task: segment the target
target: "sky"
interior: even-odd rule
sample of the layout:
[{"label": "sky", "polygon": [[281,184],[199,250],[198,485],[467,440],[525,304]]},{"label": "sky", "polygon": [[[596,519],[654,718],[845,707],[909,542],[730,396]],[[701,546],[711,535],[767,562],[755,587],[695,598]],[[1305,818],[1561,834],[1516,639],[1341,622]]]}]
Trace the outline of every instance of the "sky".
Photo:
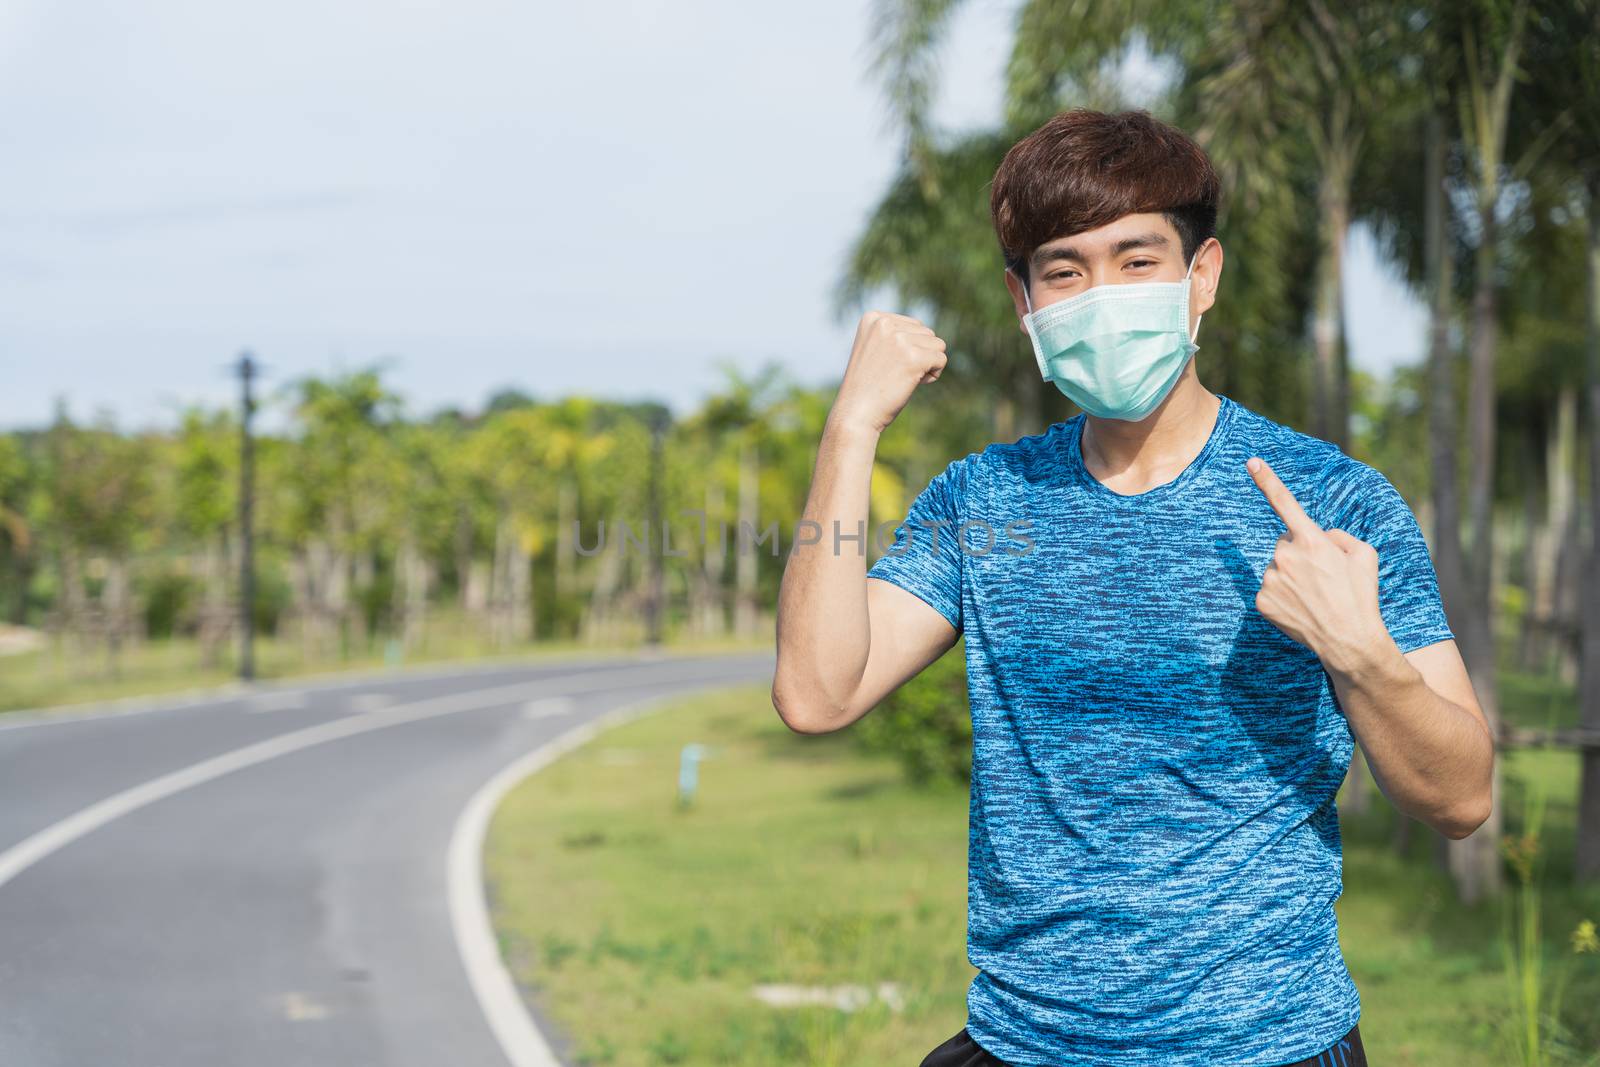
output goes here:
[{"label": "sky", "polygon": [[[862,308],[834,317],[830,299],[851,242],[894,173],[901,142],[867,68],[871,0],[827,0],[780,6],[720,0],[594,4],[288,0],[241,6],[185,0],[0,0],[0,137],[10,161],[0,173],[0,429],[45,426],[61,399],[76,419],[107,413],[124,429],[174,426],[184,405],[234,403],[230,363],[247,347],[264,364],[268,391],[307,374],[332,374],[378,363],[413,414],[453,405],[476,410],[495,389],[664,401],[682,414],[723,383],[723,362],[749,371],[773,359],[808,385],[838,379]],[[934,120],[950,131],[997,121],[1016,0],[968,0],[948,29]],[[1376,372],[1420,358],[1425,316],[1356,232],[1346,265],[1353,362]]]}]

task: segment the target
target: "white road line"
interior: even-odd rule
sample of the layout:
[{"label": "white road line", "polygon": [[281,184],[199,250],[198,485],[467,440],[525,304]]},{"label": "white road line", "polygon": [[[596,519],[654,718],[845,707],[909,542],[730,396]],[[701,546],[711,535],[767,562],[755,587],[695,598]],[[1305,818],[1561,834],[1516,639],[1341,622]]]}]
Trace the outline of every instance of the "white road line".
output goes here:
[{"label": "white road line", "polygon": [[285,1018],[290,1021],[320,1020],[328,1017],[330,1013],[327,1007],[310,994],[294,991],[282,995],[279,999]]},{"label": "white road line", "polygon": [[578,703],[569,696],[555,696],[537,699],[526,704],[523,710],[523,717],[530,720],[564,715],[574,711]]},{"label": "white road line", "polygon": [[394,701],[393,696],[383,693],[368,692],[364,693],[353,694],[349,697],[347,705],[349,711],[354,714],[368,714],[392,705]]},{"label": "white road line", "polygon": [[[447,856],[447,877],[451,920],[460,954],[476,998],[512,1067],[559,1067],[559,1061],[527,1011],[514,979],[503,962],[490,915],[482,869],[482,852],[489,823],[503,796],[525,778],[607,728],[657,709],[663,704],[690,695],[680,692],[646,699],[616,708],[563,734],[518,758],[485,783],[471,798],[455,823]],[[738,685],[738,680],[722,679],[721,684]]]},{"label": "white road line", "polygon": [[694,680],[696,668],[703,674],[709,667],[704,663],[654,663],[645,678],[571,675],[447,695],[314,725],[249,744],[147,781],[100,800],[39,831],[0,854],[0,887],[53,853],[110,822],[160,800],[228,774],[323,743],[379,729],[448,714],[522,702],[544,694],[553,685],[570,682],[562,688],[567,692],[631,688],[652,683]]}]

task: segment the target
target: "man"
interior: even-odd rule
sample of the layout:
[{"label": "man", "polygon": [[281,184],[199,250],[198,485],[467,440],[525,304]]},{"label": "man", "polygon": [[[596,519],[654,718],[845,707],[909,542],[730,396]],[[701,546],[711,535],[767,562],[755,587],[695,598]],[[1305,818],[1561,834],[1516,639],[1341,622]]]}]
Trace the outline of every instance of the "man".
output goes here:
[{"label": "man", "polygon": [[973,732],[969,849],[968,1022],[923,1063],[1177,1067],[1360,1063],[1359,997],[1339,951],[1334,904],[1343,887],[1336,795],[1358,739],[1381,790],[1398,809],[1459,840],[1490,814],[1493,745],[1441,605],[1428,550],[1409,507],[1384,475],[1325,441],[1294,431],[1201,386],[1192,357],[1201,314],[1214,304],[1224,259],[1215,231],[1218,177],[1190,137],[1140,111],[1059,115],[1010,149],[992,182],[991,208],[1012,300],[1041,372],[1084,410],[1044,431],[954,460],[916,497],[894,547],[867,569],[862,548],[875,443],[919,385],[935,382],[946,362],[945,343],[913,317],[875,312],[864,314],[820,444],[804,516],[825,534],[789,555],[779,601],[774,707],[792,730],[814,734],[845,728],[964,637]]}]

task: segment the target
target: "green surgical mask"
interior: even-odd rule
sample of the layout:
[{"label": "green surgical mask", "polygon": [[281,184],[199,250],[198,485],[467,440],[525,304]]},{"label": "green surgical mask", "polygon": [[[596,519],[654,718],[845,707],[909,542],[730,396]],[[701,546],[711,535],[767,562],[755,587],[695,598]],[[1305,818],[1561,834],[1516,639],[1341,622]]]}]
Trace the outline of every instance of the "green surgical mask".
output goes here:
[{"label": "green surgical mask", "polygon": [[1028,314],[1023,317],[1043,379],[1054,381],[1059,390],[1090,415],[1133,421],[1142,419],[1159,405],[1177,381],[1197,346],[1188,328],[1190,280],[1198,249],[1182,281],[1101,284],[1035,311],[1024,285]]}]

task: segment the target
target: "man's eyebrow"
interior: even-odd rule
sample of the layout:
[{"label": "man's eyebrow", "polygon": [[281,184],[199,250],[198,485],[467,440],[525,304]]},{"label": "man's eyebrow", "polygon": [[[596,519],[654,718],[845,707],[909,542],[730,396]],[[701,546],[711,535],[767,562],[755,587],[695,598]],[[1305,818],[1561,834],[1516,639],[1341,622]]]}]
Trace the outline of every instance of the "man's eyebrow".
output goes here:
[{"label": "man's eyebrow", "polygon": [[[1109,250],[1109,255],[1114,258],[1131,249],[1138,248],[1166,248],[1171,244],[1167,237],[1157,232],[1149,232],[1124,238],[1113,243]],[[1034,266],[1041,268],[1050,263],[1065,260],[1083,262],[1085,258],[1082,252],[1075,246],[1065,245],[1042,250],[1034,256]]]}]

